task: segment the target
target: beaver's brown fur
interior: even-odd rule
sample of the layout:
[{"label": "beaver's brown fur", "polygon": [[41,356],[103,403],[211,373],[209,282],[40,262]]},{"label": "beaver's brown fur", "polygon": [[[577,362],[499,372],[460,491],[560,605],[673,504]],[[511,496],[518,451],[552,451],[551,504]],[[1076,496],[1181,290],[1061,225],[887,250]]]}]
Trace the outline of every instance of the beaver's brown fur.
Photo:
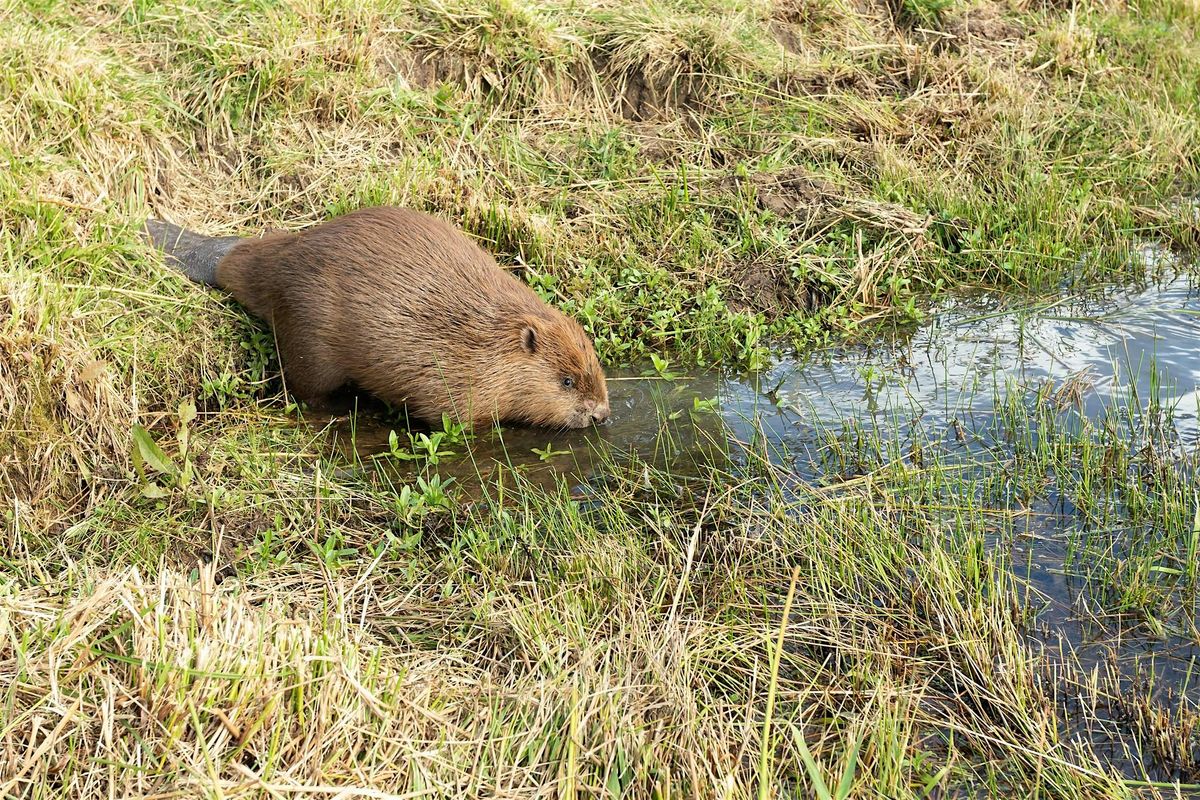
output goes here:
[{"label": "beaver's brown fur", "polygon": [[412,416],[438,424],[444,412],[463,422],[512,421],[554,427],[584,427],[609,417],[605,374],[581,325],[550,306],[455,227],[432,216],[396,207],[365,208],[296,233],[277,233],[236,243],[216,265],[216,281],[252,312],[270,322],[275,334],[287,389],[311,405],[322,406],[333,391],[351,383],[393,404],[403,404]]}]

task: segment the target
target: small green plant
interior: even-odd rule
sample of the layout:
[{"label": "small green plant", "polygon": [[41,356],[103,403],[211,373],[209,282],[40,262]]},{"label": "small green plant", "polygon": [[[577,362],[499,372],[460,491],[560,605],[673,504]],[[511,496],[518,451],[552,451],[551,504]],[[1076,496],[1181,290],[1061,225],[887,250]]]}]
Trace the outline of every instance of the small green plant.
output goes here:
[{"label": "small green plant", "polygon": [[907,25],[935,28],[940,27],[945,11],[953,6],[955,0],[899,0],[899,7],[897,15]]},{"label": "small green plant", "polygon": [[247,338],[240,342],[240,346],[246,352],[246,368],[250,383],[260,383],[266,380],[277,360],[277,355],[274,337],[271,331],[260,326],[256,325]]},{"label": "small green plant", "polygon": [[447,510],[451,506],[447,491],[455,478],[442,478],[436,474],[427,478],[418,476],[416,486],[404,485],[397,493],[393,502],[393,512],[398,523],[406,527],[416,527],[429,513]]},{"label": "small green plant", "polygon": [[454,477],[444,478],[436,474],[427,478],[418,476],[417,485],[421,494],[421,498],[426,507],[433,509],[451,509],[451,499],[447,491],[455,481]]},{"label": "small green plant", "polygon": [[537,455],[541,461],[548,461],[556,456],[563,455],[569,455],[571,451],[567,450],[558,451],[553,449],[553,443],[549,442],[545,448],[532,447],[530,451]]},{"label": "small green plant", "polygon": [[864,738],[861,734],[853,741],[847,754],[845,767],[834,788],[830,788],[821,769],[804,739],[803,733],[794,723],[789,728],[794,743],[804,764],[815,795],[820,800],[845,800],[851,796],[860,750]]},{"label": "small green plant", "polygon": [[406,432],[408,448],[401,447],[399,435],[394,430],[389,433],[388,450],[384,456],[403,461],[423,461],[434,466],[438,465],[442,460],[452,458],[458,454],[451,446],[465,443],[468,434],[464,425],[453,421],[449,415],[443,413],[442,422],[442,430],[427,434]]},{"label": "small green plant", "polygon": [[248,335],[238,343],[246,356],[241,369],[223,369],[218,375],[211,375],[202,379],[200,395],[201,399],[213,401],[221,408],[225,408],[238,401],[252,401],[278,369],[274,337],[270,331],[255,322]]},{"label": "small green plant", "polygon": [[280,537],[287,529],[281,512],[276,512],[272,525],[262,528],[253,547],[261,567],[276,566],[287,562],[287,551]]},{"label": "small green plant", "polygon": [[322,542],[309,542],[310,548],[326,567],[331,569],[339,567],[345,561],[357,555],[357,549],[345,545],[341,536],[336,533],[329,533]]},{"label": "small green plant", "polygon": [[676,380],[680,375],[670,370],[670,362],[668,358],[652,352],[649,356],[653,367],[644,374],[656,376],[664,380],[671,381]]},{"label": "small green plant", "polygon": [[203,379],[201,386],[201,398],[206,399],[216,400],[218,407],[225,408],[236,399],[244,399],[248,394],[243,388],[246,384],[241,376],[229,371],[223,371],[220,375]]},{"label": "small green plant", "polygon": [[[194,470],[190,450],[191,439],[190,424],[196,418],[197,408],[190,400],[181,404],[178,410],[178,444],[180,465],[170,458],[142,425],[135,423],[132,432],[134,446],[132,455],[133,463],[141,485],[141,492],[144,497],[156,499],[168,496],[172,489],[186,490],[193,482]],[[157,477],[159,481],[151,480],[151,476]]]},{"label": "small green plant", "polygon": [[412,553],[419,547],[426,529],[426,523],[431,515],[447,513],[453,505],[447,489],[455,482],[453,478],[442,478],[436,474],[428,478],[418,477],[415,485],[404,485],[396,493],[392,502],[393,523],[380,540],[367,547],[373,558],[388,554],[396,557]]}]

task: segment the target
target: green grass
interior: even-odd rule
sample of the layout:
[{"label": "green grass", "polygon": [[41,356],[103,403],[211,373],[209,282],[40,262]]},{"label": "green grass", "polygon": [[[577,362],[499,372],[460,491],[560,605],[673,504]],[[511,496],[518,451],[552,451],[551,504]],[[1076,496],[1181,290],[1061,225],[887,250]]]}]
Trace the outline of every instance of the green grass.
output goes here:
[{"label": "green grass", "polygon": [[[140,222],[152,213],[212,234],[296,228],[369,203],[407,204],[451,218],[591,331],[606,365],[762,367],[785,348],[841,340],[877,320],[908,321],[957,290],[1056,291],[1139,277],[1129,253],[1147,239],[1194,255],[1200,224],[1179,207],[1200,190],[1200,43],[1194,2],[1121,4],[657,0],[623,4],[370,0],[309,4],[7,2],[0,11],[0,365],[0,796],[314,796],[350,786],[414,796],[931,797],[944,793],[1052,797],[1175,796],[1169,787],[1128,784],[1063,728],[1067,705],[1116,698],[1122,687],[1078,682],[1066,697],[1044,655],[1027,642],[1028,595],[990,546],[1016,485],[1031,502],[1053,490],[1072,498],[1086,521],[1068,545],[1099,609],[1153,630],[1177,631],[1195,609],[1196,495],[1152,434],[1121,419],[1084,432],[1016,406],[1005,417],[1013,456],[971,477],[927,446],[923,468],[860,430],[830,436],[827,471],[843,481],[790,495],[765,463],[734,474],[718,456],[685,470],[599,456],[610,479],[585,501],[512,475],[465,487],[426,462],[412,473],[373,470],[332,448],[328,430],[300,423],[280,391],[271,336],[227,299],[186,283],[139,240]],[[1165,715],[1137,692],[1122,699],[1146,740],[1189,753],[1187,714]],[[657,447],[687,450],[672,432]]]}]

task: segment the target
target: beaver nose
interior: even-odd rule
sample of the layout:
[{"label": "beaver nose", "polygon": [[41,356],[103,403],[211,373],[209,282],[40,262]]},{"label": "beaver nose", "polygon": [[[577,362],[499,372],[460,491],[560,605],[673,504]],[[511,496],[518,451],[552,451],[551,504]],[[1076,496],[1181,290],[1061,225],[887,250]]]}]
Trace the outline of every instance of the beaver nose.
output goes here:
[{"label": "beaver nose", "polygon": [[610,409],[608,405],[598,406],[592,410],[591,415],[593,422],[597,424],[603,423],[609,419],[610,415]]}]

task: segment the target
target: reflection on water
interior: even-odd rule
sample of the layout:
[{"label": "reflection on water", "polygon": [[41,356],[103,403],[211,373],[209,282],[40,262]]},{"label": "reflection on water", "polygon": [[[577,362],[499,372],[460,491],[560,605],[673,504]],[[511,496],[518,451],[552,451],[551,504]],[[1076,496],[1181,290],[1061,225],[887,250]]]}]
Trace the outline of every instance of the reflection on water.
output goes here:
[{"label": "reflection on water", "polygon": [[[586,431],[573,430],[557,431],[516,427],[490,431],[471,440],[469,448],[466,444],[446,445],[461,457],[439,463],[438,474],[454,478],[466,491],[518,469],[524,478],[550,487],[562,479],[575,489],[595,477],[602,458],[615,453],[634,453],[644,461],[690,475],[696,465],[711,460],[711,453],[727,440],[725,419],[719,407],[696,407],[723,395],[737,383],[713,373],[689,375],[682,379],[642,378],[639,371],[613,372],[608,379],[612,417],[608,424]],[[388,452],[392,425],[360,416],[352,430],[348,420],[339,432],[341,444],[366,457]],[[401,480],[412,466],[402,461],[382,460],[379,467],[396,471]],[[403,446],[408,444],[406,435],[400,433]]]},{"label": "reflection on water", "polygon": [[1088,377],[1088,391],[1083,394],[1085,416],[1096,419],[1107,405],[1124,401],[1131,387],[1145,401],[1154,389],[1162,401],[1172,399],[1177,429],[1194,444],[1200,399],[1199,298],[1184,280],[1131,294],[1116,294],[1088,301],[1065,299],[1024,311],[976,309],[943,313],[905,342],[893,342],[874,349],[828,357],[822,362],[778,369],[773,376],[781,405],[802,411],[806,419],[838,423],[849,417],[866,418],[899,411],[946,421],[966,413],[991,411],[997,394],[1079,374]]},{"label": "reflection on water", "polygon": [[[1073,387],[1070,405],[1080,419],[1101,420],[1106,412],[1132,402],[1143,410],[1153,399],[1172,411],[1176,450],[1191,453],[1198,444],[1200,401],[1200,296],[1186,278],[1134,291],[1115,291],[1087,299],[1063,298],[1018,308],[984,300],[936,313],[927,324],[872,343],[785,361],[750,379],[702,372],[670,380],[627,372],[614,374],[610,386],[613,422],[590,433],[511,429],[473,442],[469,456],[440,464],[439,474],[456,476],[461,486],[481,485],[511,467],[540,482],[566,481],[577,492],[599,479],[600,454],[636,453],[640,459],[685,475],[712,459],[711,450],[754,440],[766,442],[774,460],[798,481],[809,484],[836,481],[826,450],[831,436],[850,429],[862,430],[905,453],[913,442],[959,443],[945,450],[968,464],[982,448],[992,455],[1006,444],[993,436],[1005,401],[1013,398],[1027,405],[1045,383]],[[1050,652],[1062,646],[1086,669],[1115,652],[1127,678],[1136,669],[1153,675],[1158,686],[1200,701],[1200,680],[1190,680],[1200,658],[1195,616],[1164,631],[1122,630],[1079,611],[1090,603],[1087,582],[1069,564],[1069,543],[1084,524],[1070,500],[1053,493],[1027,508],[995,543],[1004,546],[1014,572],[1045,600],[1036,622],[1040,638]],[[351,444],[361,455],[386,451],[389,429],[360,421]],[[1107,742],[1115,762],[1132,775],[1144,774],[1124,743]],[[1095,738],[1097,721],[1093,719],[1086,734]]]},{"label": "reflection on water", "polygon": [[[924,435],[971,422],[984,428],[996,403],[1012,393],[1027,395],[1044,382],[1075,379],[1084,416],[1097,420],[1107,408],[1127,402],[1130,392],[1144,406],[1153,395],[1171,409],[1179,446],[1190,449],[1197,445],[1200,387],[1200,296],[1185,278],[1132,293],[1118,292],[1087,299],[1065,298],[1024,308],[1000,307],[985,300],[934,315],[928,324],[861,347],[831,350],[799,360],[787,360],[750,379],[705,372],[668,379],[631,370],[613,372],[609,385],[612,422],[589,432],[510,428],[475,439],[469,457],[441,464],[439,472],[465,479],[491,476],[498,465],[517,467],[534,479],[587,483],[598,452],[632,451],[648,462],[665,466],[688,461],[698,448],[727,440],[750,441],[758,432],[790,458],[786,465],[810,481],[822,478],[812,448],[823,443],[822,434],[854,421],[868,429],[894,436],[911,435],[918,424]],[[385,452],[392,427],[360,417],[353,431],[347,423],[340,432],[342,444],[364,455]]]}]

